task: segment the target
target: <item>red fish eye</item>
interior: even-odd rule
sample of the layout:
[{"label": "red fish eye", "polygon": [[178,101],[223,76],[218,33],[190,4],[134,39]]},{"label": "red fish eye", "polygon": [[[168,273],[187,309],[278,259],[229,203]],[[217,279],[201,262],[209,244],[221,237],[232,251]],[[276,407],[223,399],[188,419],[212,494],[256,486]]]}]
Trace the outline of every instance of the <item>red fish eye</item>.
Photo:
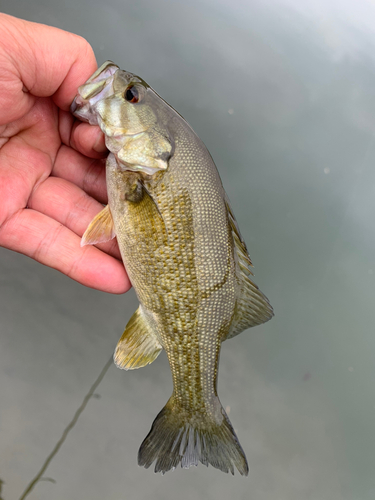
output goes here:
[{"label": "red fish eye", "polygon": [[137,88],[134,86],[129,86],[126,90],[124,94],[125,100],[131,103],[136,103],[138,102],[140,97]]}]

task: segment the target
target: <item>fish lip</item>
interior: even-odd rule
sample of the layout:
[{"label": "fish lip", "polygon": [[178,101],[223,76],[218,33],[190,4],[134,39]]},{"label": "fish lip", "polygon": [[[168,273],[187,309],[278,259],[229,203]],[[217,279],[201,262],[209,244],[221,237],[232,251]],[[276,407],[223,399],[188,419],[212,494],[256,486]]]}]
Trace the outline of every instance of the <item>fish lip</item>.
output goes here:
[{"label": "fish lip", "polygon": [[73,115],[75,117],[84,122],[90,122],[90,119],[86,116],[87,106],[88,103],[85,103],[77,102],[77,98],[80,99],[80,96],[76,96],[73,101],[70,107],[70,111]]},{"label": "fish lip", "polygon": [[70,111],[73,115],[74,114],[78,107],[78,105],[76,101],[76,97],[75,97],[70,107]]},{"label": "fish lip", "polygon": [[81,120],[85,121],[89,121],[83,116],[81,116],[81,112],[83,108],[87,103],[83,102],[81,97],[78,93],[74,99],[70,107],[70,111],[73,115]]}]

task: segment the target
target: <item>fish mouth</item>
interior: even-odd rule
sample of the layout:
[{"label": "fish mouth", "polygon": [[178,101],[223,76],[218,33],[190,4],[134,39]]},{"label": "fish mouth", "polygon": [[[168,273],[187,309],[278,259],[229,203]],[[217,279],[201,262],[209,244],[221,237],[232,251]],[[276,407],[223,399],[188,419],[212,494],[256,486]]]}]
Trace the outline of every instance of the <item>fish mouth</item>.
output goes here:
[{"label": "fish mouth", "polygon": [[70,111],[74,116],[82,121],[92,123],[94,116],[90,109],[90,102],[85,100],[78,94],[74,99],[70,107]]},{"label": "fish mouth", "polygon": [[78,88],[78,92],[71,105],[70,108],[71,113],[78,118],[91,124],[97,124],[97,121],[94,116],[93,108],[97,102],[110,95],[113,91],[112,85],[115,73],[119,70],[119,67],[110,61],[106,61],[85,83]]}]

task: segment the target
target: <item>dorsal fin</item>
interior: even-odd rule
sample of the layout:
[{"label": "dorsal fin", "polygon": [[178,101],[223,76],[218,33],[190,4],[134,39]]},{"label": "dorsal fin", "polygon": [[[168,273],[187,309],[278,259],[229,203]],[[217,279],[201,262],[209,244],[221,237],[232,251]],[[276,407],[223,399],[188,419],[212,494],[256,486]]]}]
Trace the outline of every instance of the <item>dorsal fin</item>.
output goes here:
[{"label": "dorsal fin", "polygon": [[269,320],[274,315],[273,310],[267,298],[250,278],[253,274],[250,268],[252,264],[246,245],[242,237],[236,220],[233,213],[227,195],[225,201],[228,214],[228,219],[232,232],[237,263],[238,267],[237,274],[241,290],[239,298],[237,300],[236,307],[230,330],[225,340],[233,337],[245,330],[249,328],[263,323]]}]

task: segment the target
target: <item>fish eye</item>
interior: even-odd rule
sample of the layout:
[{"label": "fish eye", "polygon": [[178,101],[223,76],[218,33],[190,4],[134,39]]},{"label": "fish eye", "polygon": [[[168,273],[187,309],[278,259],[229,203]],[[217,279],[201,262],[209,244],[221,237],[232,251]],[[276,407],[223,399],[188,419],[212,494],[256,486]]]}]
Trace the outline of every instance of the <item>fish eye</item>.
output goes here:
[{"label": "fish eye", "polygon": [[124,95],[125,100],[131,103],[135,103],[139,102],[141,98],[140,93],[136,86],[132,85],[125,90]]}]

